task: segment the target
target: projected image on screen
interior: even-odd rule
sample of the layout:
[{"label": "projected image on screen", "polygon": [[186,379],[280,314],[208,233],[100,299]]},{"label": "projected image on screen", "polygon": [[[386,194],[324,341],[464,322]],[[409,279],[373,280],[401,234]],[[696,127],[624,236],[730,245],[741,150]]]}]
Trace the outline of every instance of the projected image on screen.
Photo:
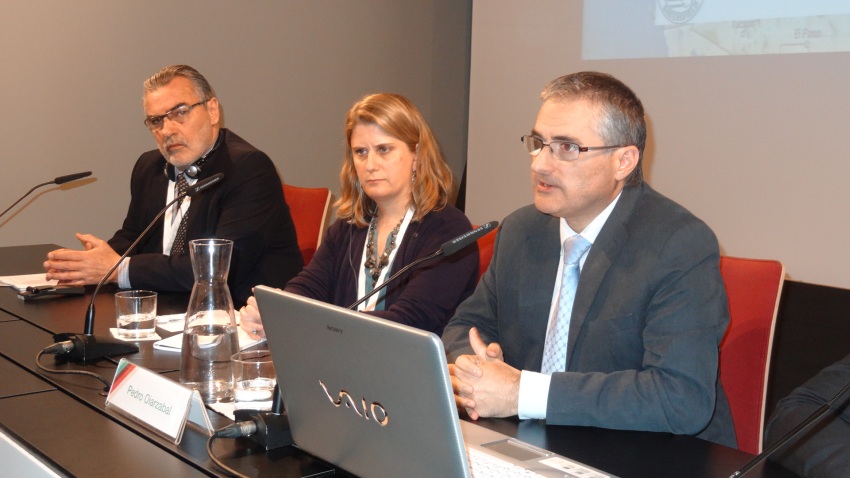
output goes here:
[{"label": "projected image on screen", "polygon": [[583,26],[582,55],[585,60],[639,58],[771,54],[850,51],[850,2],[830,0],[781,1],[767,0],[584,0],[583,5]]}]

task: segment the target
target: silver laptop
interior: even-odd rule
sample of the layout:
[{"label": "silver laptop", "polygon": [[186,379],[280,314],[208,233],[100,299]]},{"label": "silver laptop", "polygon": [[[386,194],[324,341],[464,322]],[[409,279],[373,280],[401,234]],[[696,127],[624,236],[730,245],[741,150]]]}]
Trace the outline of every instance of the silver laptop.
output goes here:
[{"label": "silver laptop", "polygon": [[471,475],[468,455],[476,461],[494,462],[492,466],[511,466],[531,471],[545,477],[616,478],[611,475],[458,418],[442,343],[435,334],[263,286],[257,286],[255,294],[275,365],[294,442],[300,448],[351,473],[364,477],[479,477],[478,467]]}]

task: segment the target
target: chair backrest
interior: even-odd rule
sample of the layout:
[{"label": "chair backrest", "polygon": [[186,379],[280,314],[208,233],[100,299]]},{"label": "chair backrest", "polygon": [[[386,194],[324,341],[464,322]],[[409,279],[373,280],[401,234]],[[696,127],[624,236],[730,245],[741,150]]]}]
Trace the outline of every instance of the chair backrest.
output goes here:
[{"label": "chair backrest", "polygon": [[495,228],[477,240],[477,244],[479,249],[479,268],[478,279],[480,280],[481,277],[487,269],[491,260],[494,248],[494,244],[498,228]]},{"label": "chair backrest", "polygon": [[762,451],[767,386],[775,322],[785,273],[783,264],[773,260],[762,260],[727,257],[721,257],[720,270],[725,283],[729,304],[730,324],[720,346],[719,375],[730,405],[739,449],[752,454],[758,454]]},{"label": "chair backrest", "polygon": [[285,199],[289,207],[296,231],[298,244],[302,254],[305,266],[309,263],[322,240],[330,204],[331,194],[329,188],[306,188],[284,184],[283,188]]}]

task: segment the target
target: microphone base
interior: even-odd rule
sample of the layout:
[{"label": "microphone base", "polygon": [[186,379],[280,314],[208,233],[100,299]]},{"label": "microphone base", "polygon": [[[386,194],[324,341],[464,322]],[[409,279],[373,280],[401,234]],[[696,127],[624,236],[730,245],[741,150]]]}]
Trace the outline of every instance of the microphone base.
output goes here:
[{"label": "microphone base", "polygon": [[266,449],[270,450],[295,444],[294,443],[289,425],[287,416],[283,414],[278,414],[266,412],[260,412],[256,410],[236,410],[234,414],[237,421],[245,421],[252,420],[257,426],[257,432],[248,437]]},{"label": "microphone base", "polygon": [[53,335],[53,340],[57,343],[67,341],[71,341],[74,347],[71,351],[60,356],[75,362],[83,364],[112,356],[131,354],[140,352],[138,346],[109,337],[99,337],[90,335],[67,333]]}]

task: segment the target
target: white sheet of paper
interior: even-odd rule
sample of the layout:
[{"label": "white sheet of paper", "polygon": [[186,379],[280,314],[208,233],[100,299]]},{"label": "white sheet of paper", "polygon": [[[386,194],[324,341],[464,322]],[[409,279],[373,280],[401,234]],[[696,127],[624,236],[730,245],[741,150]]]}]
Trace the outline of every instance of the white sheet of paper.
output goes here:
[{"label": "white sheet of paper", "polygon": [[4,276],[0,277],[0,286],[9,286],[13,287],[19,291],[23,291],[30,287],[44,288],[47,287],[54,287],[58,285],[58,280],[47,281],[45,277],[45,273],[38,273],[36,274],[31,274],[11,276]]},{"label": "white sheet of paper", "polygon": [[[185,314],[172,314],[157,317],[157,326],[165,330],[172,332],[177,332],[182,331],[184,326]],[[154,343],[154,348],[161,350],[178,352],[182,349],[183,334],[177,334]],[[240,327],[238,327],[240,349],[242,350],[258,344],[264,342],[266,338],[253,339]],[[236,311],[236,322],[239,323],[239,315]]]}]

